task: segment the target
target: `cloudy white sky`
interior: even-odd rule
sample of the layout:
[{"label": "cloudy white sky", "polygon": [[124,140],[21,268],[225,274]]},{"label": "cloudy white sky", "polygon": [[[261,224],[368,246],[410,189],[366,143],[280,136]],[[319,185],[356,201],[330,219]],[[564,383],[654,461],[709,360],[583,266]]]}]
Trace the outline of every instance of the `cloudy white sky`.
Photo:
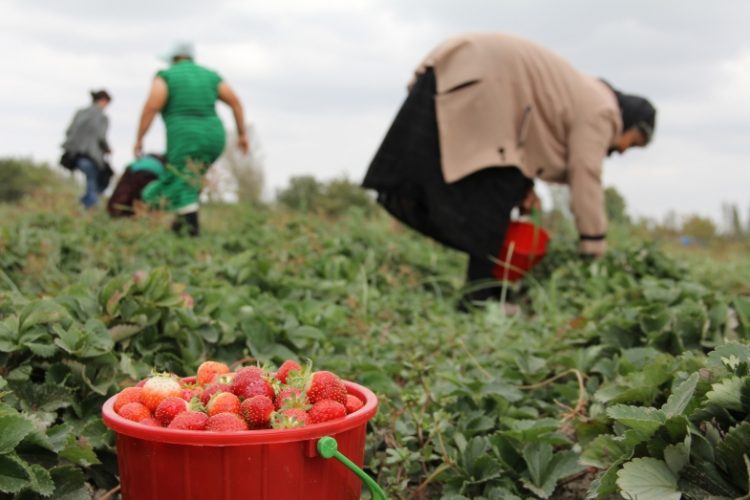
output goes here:
[{"label": "cloudy white sky", "polygon": [[[624,193],[632,214],[660,217],[669,210],[700,213],[719,219],[722,201],[737,203],[745,214],[750,208],[750,43],[747,27],[750,5],[747,0],[675,0],[614,2],[595,0],[355,0],[178,1],[0,0],[0,155],[20,155],[55,162],[63,133],[74,110],[87,104],[90,88],[106,87],[115,98],[109,109],[114,167],[121,171],[130,159],[137,121],[151,78],[162,65],[157,57],[176,40],[189,39],[196,44],[198,62],[217,70],[239,94],[262,144],[269,195],[294,175],[311,174],[324,179],[344,174],[359,181],[405,95],[405,85],[419,59],[443,38],[465,31],[503,31],[525,36],[555,50],[585,72],[604,77],[622,90],[648,96],[658,108],[656,138],[649,148],[606,160],[604,181]],[[162,122],[156,122],[146,140],[147,151],[164,148]],[[234,128],[228,111],[221,110],[227,129]]]}]

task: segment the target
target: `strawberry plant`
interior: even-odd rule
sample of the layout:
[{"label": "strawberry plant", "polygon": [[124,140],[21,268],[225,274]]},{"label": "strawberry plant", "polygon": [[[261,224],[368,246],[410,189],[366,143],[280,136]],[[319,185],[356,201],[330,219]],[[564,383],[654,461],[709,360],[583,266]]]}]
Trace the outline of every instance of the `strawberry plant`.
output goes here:
[{"label": "strawberry plant", "polygon": [[[216,418],[193,408],[140,423],[192,429],[216,428],[242,428],[244,401],[262,401],[244,412],[267,425],[294,427],[304,422],[313,404],[302,392],[314,382],[304,374],[305,358],[314,360],[316,369],[365,385],[378,394],[381,408],[368,429],[365,469],[395,498],[676,498],[741,497],[747,493],[750,303],[733,279],[711,272],[713,259],[697,270],[645,243],[618,244],[602,261],[580,261],[572,248],[556,242],[543,264],[512,294],[523,314],[507,317],[498,304],[463,315],[454,311],[465,264],[463,257],[393,225],[388,218],[356,211],[338,218],[231,206],[209,206],[205,211],[206,236],[196,239],[175,238],[159,219],[112,221],[100,214],[84,217],[52,197],[30,201],[23,209],[0,207],[0,438],[0,496],[27,498],[89,498],[117,491],[118,477],[113,437],[100,420],[103,401],[151,375],[152,368],[182,376],[196,374],[207,359],[220,363],[203,367],[200,387],[172,387],[164,398],[198,399],[206,405],[214,395],[232,391],[232,380],[221,378],[240,366],[297,360],[271,380],[246,375],[238,416]],[[346,409],[357,405],[335,389],[323,389]],[[120,406],[142,402],[138,391],[131,390]],[[291,387],[281,398],[274,386],[282,382]],[[741,277],[749,262],[736,262]]]}]

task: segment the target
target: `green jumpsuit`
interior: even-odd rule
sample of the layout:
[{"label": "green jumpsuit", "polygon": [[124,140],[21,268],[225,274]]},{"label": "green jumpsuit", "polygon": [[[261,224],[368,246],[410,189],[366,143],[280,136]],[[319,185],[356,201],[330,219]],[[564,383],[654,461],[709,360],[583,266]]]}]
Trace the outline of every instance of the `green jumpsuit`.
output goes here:
[{"label": "green jumpsuit", "polygon": [[225,144],[225,131],[215,108],[221,77],[215,72],[200,66],[188,59],[174,63],[170,68],[156,74],[166,82],[168,89],[168,99],[162,111],[167,135],[167,167],[157,180],[147,185],[143,192],[143,199],[146,203],[163,207],[178,214],[197,211],[202,183],[202,176],[223,151]]}]

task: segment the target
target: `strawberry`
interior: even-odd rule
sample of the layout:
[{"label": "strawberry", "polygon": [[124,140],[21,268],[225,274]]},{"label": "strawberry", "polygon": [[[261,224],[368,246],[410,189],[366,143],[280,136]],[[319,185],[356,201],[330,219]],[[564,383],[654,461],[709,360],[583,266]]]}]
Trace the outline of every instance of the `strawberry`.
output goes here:
[{"label": "strawberry", "polygon": [[198,367],[196,379],[196,383],[202,386],[204,386],[212,382],[217,375],[222,375],[230,372],[230,368],[224,363],[213,361],[205,361]]},{"label": "strawberry", "polygon": [[353,395],[347,394],[345,407],[348,414],[356,411],[363,407],[364,403],[360,399]]},{"label": "strawberry", "polygon": [[139,422],[147,418],[151,418],[152,416],[151,411],[144,405],[138,402],[132,402],[124,405],[120,408],[119,415],[127,419],[135,422]]},{"label": "strawberry", "polygon": [[247,425],[244,419],[237,414],[233,413],[219,413],[208,418],[205,430],[211,432],[230,432],[247,430]]},{"label": "strawberry", "polygon": [[311,423],[319,423],[344,417],[347,413],[346,407],[339,402],[328,399],[322,399],[314,404],[307,414]]},{"label": "strawberry", "polygon": [[272,385],[265,378],[255,378],[247,380],[241,379],[238,383],[236,379],[232,382],[231,389],[233,393],[242,399],[246,399],[258,395],[264,395],[272,399],[276,396]]},{"label": "strawberry", "polygon": [[206,405],[214,394],[222,392],[231,392],[231,388],[230,385],[222,383],[217,383],[209,386],[204,389],[200,396],[200,399],[203,404]]},{"label": "strawberry", "polygon": [[173,419],[179,414],[188,410],[188,403],[180,397],[170,397],[161,401],[154,412],[154,417],[164,426],[168,426]]},{"label": "strawberry", "polygon": [[211,397],[211,398],[207,405],[207,411],[209,416],[213,416],[220,413],[230,413],[239,414],[241,405],[240,400],[236,395],[229,392],[220,392]]},{"label": "strawberry", "polygon": [[144,419],[139,421],[140,424],[143,425],[155,427],[162,427],[161,423],[155,418],[151,417],[148,417]]},{"label": "strawberry", "polygon": [[294,371],[299,372],[303,369],[300,364],[293,360],[285,360],[276,372],[275,378],[285,385],[287,382],[287,377],[289,373]]},{"label": "strawberry", "polygon": [[135,387],[137,387],[142,388],[148,380],[149,379],[142,379],[137,383]]},{"label": "strawberry", "polygon": [[179,397],[182,390],[181,386],[178,380],[174,375],[166,374],[153,376],[142,386],[141,403],[152,411],[154,411],[161,401],[169,397]]},{"label": "strawberry", "polygon": [[274,410],[274,405],[271,399],[264,395],[257,395],[243,401],[240,408],[240,413],[247,423],[250,429],[260,429],[269,427],[271,416]]},{"label": "strawberry", "polygon": [[117,396],[114,403],[113,408],[116,413],[118,413],[121,407],[128,403],[135,402],[140,402],[140,399],[142,391],[142,387],[127,387],[120,392]]},{"label": "strawberry", "polygon": [[276,412],[272,415],[271,422],[271,428],[278,429],[302,427],[309,424],[309,418],[307,412],[298,408],[292,408]]},{"label": "strawberry", "polygon": [[274,400],[275,409],[299,408],[307,410],[309,406],[305,393],[300,389],[295,387],[287,386],[279,391]]},{"label": "strawberry", "polygon": [[347,392],[346,387],[341,379],[333,373],[328,371],[319,371],[312,374],[306,387],[306,393],[309,401],[313,404],[324,399],[330,399],[338,402],[345,406]]},{"label": "strawberry", "polygon": [[261,378],[264,378],[265,374],[264,370],[262,368],[255,366],[246,366],[248,367],[243,367],[236,371],[232,380],[233,382],[236,381],[243,383],[249,380]]},{"label": "strawberry", "polygon": [[172,420],[168,426],[169,429],[190,430],[205,430],[207,422],[209,418],[204,412],[189,410],[179,414]]},{"label": "strawberry", "polygon": [[180,394],[181,398],[186,401],[190,401],[194,398],[200,398],[203,392],[203,387],[197,386],[184,386]]}]

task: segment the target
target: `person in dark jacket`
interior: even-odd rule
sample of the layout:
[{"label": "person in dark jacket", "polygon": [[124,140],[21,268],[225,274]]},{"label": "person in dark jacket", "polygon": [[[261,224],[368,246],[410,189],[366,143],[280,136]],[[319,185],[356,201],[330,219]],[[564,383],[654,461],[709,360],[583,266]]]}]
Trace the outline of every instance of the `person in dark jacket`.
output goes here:
[{"label": "person in dark jacket", "polygon": [[64,151],[75,158],[75,168],[79,170],[86,176],[86,189],[80,201],[86,209],[91,208],[97,204],[99,197],[106,186],[101,186],[99,181],[100,173],[108,168],[105,158],[111,151],[106,138],[109,125],[108,117],[103,113],[112,100],[107,90],[91,91],[92,101],[91,105],[76,112],[73,119],[66,132],[66,138],[63,144]]},{"label": "person in dark jacket", "polygon": [[[647,99],[618,92],[605,82],[581,72],[552,51],[523,38],[499,33],[469,33],[446,40],[423,59],[410,83],[408,95],[370,165],[362,186],[377,191],[379,203],[401,222],[443,244],[468,254],[467,282],[491,281],[513,208],[541,208],[533,187],[535,179],[567,184],[571,194],[571,207],[580,236],[579,252],[596,256],[606,252],[606,222],[602,181],[602,162],[609,153],[647,145],[654,133],[656,110]],[[485,288],[468,294],[468,300],[484,300],[497,296],[501,287]]]}]

